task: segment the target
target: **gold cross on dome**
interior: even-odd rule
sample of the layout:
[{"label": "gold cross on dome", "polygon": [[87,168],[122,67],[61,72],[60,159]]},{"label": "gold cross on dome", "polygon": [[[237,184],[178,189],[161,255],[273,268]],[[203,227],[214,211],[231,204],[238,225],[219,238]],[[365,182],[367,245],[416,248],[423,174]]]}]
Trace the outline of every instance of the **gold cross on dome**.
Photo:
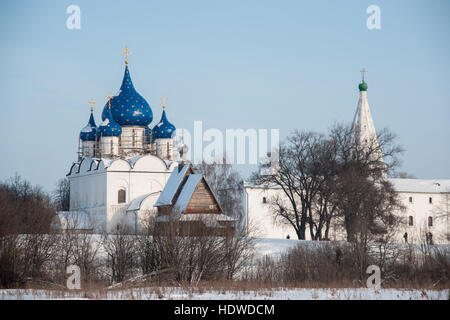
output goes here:
[{"label": "gold cross on dome", "polygon": [[93,106],[95,103],[95,102],[92,98],[88,101],[88,105],[89,103],[91,107],[91,114],[93,111]]},{"label": "gold cross on dome", "polygon": [[166,102],[169,100],[165,98],[165,97],[164,95],[162,99],[159,100],[162,102],[163,102],[163,109],[165,109],[165,102]]},{"label": "gold cross on dome", "polygon": [[122,53],[125,57],[125,63],[128,64],[128,56],[132,54],[132,53],[128,48],[126,45]]},{"label": "gold cross on dome", "polygon": [[365,73],[368,71],[364,68],[359,71],[362,73],[362,79],[364,83],[364,79]]}]

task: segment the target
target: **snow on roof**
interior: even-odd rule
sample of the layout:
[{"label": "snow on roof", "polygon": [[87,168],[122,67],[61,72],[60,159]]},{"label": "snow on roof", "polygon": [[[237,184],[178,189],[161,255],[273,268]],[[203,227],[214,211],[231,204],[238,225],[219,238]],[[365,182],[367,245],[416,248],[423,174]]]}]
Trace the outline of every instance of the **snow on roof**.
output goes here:
[{"label": "snow on roof", "polygon": [[193,194],[198,183],[202,178],[203,176],[200,174],[191,174],[188,178],[182,189],[180,194],[176,202],[175,206],[180,213],[184,212],[189,203],[190,200]]},{"label": "snow on roof", "polygon": [[101,160],[103,163],[105,168],[109,167],[115,159],[107,158],[101,158]]},{"label": "snow on roof", "polygon": [[61,225],[63,229],[71,229],[84,230],[93,228],[92,222],[88,213],[84,211],[61,211],[56,213],[60,221]]},{"label": "snow on roof", "polygon": [[[393,184],[395,190],[398,192],[412,192],[431,193],[435,193],[450,192],[450,179],[446,180],[442,179],[438,180],[424,179],[410,179],[396,178],[387,179]],[[281,187],[277,185],[271,184],[257,184],[253,182],[244,182],[244,188],[272,189],[280,189]]]},{"label": "snow on roof", "polygon": [[253,188],[272,189],[280,189],[282,188],[278,185],[274,183],[265,183],[259,184],[255,182],[251,181],[244,181],[244,188],[248,187],[249,188]]},{"label": "snow on roof", "polygon": [[88,133],[92,132],[93,129],[92,128],[89,124],[84,127],[82,127],[84,128],[80,131],[84,133]]},{"label": "snow on roof", "polygon": [[145,194],[138,197],[132,200],[126,211],[132,211],[139,210],[142,202],[149,196],[153,194],[159,193],[159,190],[158,192],[154,192]]},{"label": "snow on roof", "polygon": [[399,192],[414,192],[431,193],[435,193],[450,192],[450,180],[436,180],[414,179],[406,179],[394,178],[389,180],[394,186],[395,190]]},{"label": "snow on roof", "polygon": [[154,206],[156,207],[166,205],[171,205],[174,197],[190,165],[184,165],[180,172],[176,167],[172,172],[162,192]]},{"label": "snow on roof", "polygon": [[129,162],[131,167],[135,167],[134,166],[137,161],[138,160],[144,156],[140,155],[137,155],[139,156],[135,156],[130,158],[125,161],[128,161]]}]

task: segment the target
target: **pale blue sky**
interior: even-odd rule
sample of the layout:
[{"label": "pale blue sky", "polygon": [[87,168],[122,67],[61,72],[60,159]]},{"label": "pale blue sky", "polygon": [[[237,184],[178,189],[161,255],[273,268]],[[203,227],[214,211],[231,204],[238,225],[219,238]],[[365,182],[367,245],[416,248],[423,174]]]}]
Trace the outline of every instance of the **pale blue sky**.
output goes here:
[{"label": "pale blue sky", "polygon": [[[324,1],[86,1],[0,1],[1,69],[0,90],[0,146],[1,154],[0,181],[17,173],[48,190],[53,189],[56,180],[64,176],[75,159],[79,131],[88,122],[90,97],[97,101],[95,112],[97,125],[106,94],[118,92],[123,75],[123,59],[121,52],[125,44],[131,49],[130,70],[135,87],[152,106],[155,124],[161,117],[160,98],[164,95],[169,98],[168,119],[178,127],[193,128],[193,120],[203,120],[203,128],[279,128],[282,139],[293,129],[309,129],[324,131],[335,122],[350,122],[356,110],[361,67],[367,68],[368,97],[376,128],[388,127],[395,132],[406,149],[402,169],[421,178],[450,178],[450,83],[448,79],[450,70],[450,1],[380,1],[372,0]],[[366,9],[371,3],[381,7],[381,30],[367,30],[366,25]],[[66,29],[66,9],[71,3],[81,7],[81,30]]]}]

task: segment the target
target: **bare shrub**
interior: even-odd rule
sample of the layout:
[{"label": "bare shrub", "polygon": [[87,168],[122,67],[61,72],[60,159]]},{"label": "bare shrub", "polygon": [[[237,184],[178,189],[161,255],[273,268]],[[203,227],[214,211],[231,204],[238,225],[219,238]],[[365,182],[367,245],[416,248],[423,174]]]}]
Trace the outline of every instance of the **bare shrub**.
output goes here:
[{"label": "bare shrub", "polygon": [[102,237],[102,246],[106,254],[105,266],[110,277],[111,283],[116,283],[121,282],[133,275],[136,262],[136,239],[129,228],[127,226],[117,225],[116,230],[110,234],[104,234]]},{"label": "bare shrub", "polygon": [[22,179],[18,174],[13,178],[0,184],[0,202],[2,206],[0,213],[0,282],[3,287],[23,286],[28,279],[39,279],[45,277],[45,270],[52,258],[55,237],[48,235],[51,221],[55,213],[51,204],[50,197],[39,188]]}]

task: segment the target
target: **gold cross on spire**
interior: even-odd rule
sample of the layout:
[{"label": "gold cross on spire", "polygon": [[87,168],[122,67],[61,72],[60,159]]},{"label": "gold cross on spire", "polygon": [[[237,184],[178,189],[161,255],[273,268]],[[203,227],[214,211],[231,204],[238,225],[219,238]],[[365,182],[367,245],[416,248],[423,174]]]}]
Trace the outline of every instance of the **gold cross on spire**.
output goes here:
[{"label": "gold cross on spire", "polygon": [[164,95],[162,99],[159,100],[162,102],[163,102],[163,109],[165,109],[165,102],[166,102],[169,100],[165,98],[165,97]]},{"label": "gold cross on spire", "polygon": [[111,104],[110,103],[112,97],[109,93],[106,98],[107,100],[108,98],[108,102],[109,108],[111,108]]},{"label": "gold cross on spire", "polygon": [[91,113],[93,113],[93,106],[95,103],[95,102],[92,98],[88,101],[88,105],[89,103],[91,107]]},{"label": "gold cross on spire", "polygon": [[362,81],[364,82],[365,73],[368,71],[364,68],[359,71],[362,73]]},{"label": "gold cross on spire", "polygon": [[128,64],[128,56],[132,54],[132,53],[128,48],[126,45],[122,53],[125,57],[125,63]]}]

